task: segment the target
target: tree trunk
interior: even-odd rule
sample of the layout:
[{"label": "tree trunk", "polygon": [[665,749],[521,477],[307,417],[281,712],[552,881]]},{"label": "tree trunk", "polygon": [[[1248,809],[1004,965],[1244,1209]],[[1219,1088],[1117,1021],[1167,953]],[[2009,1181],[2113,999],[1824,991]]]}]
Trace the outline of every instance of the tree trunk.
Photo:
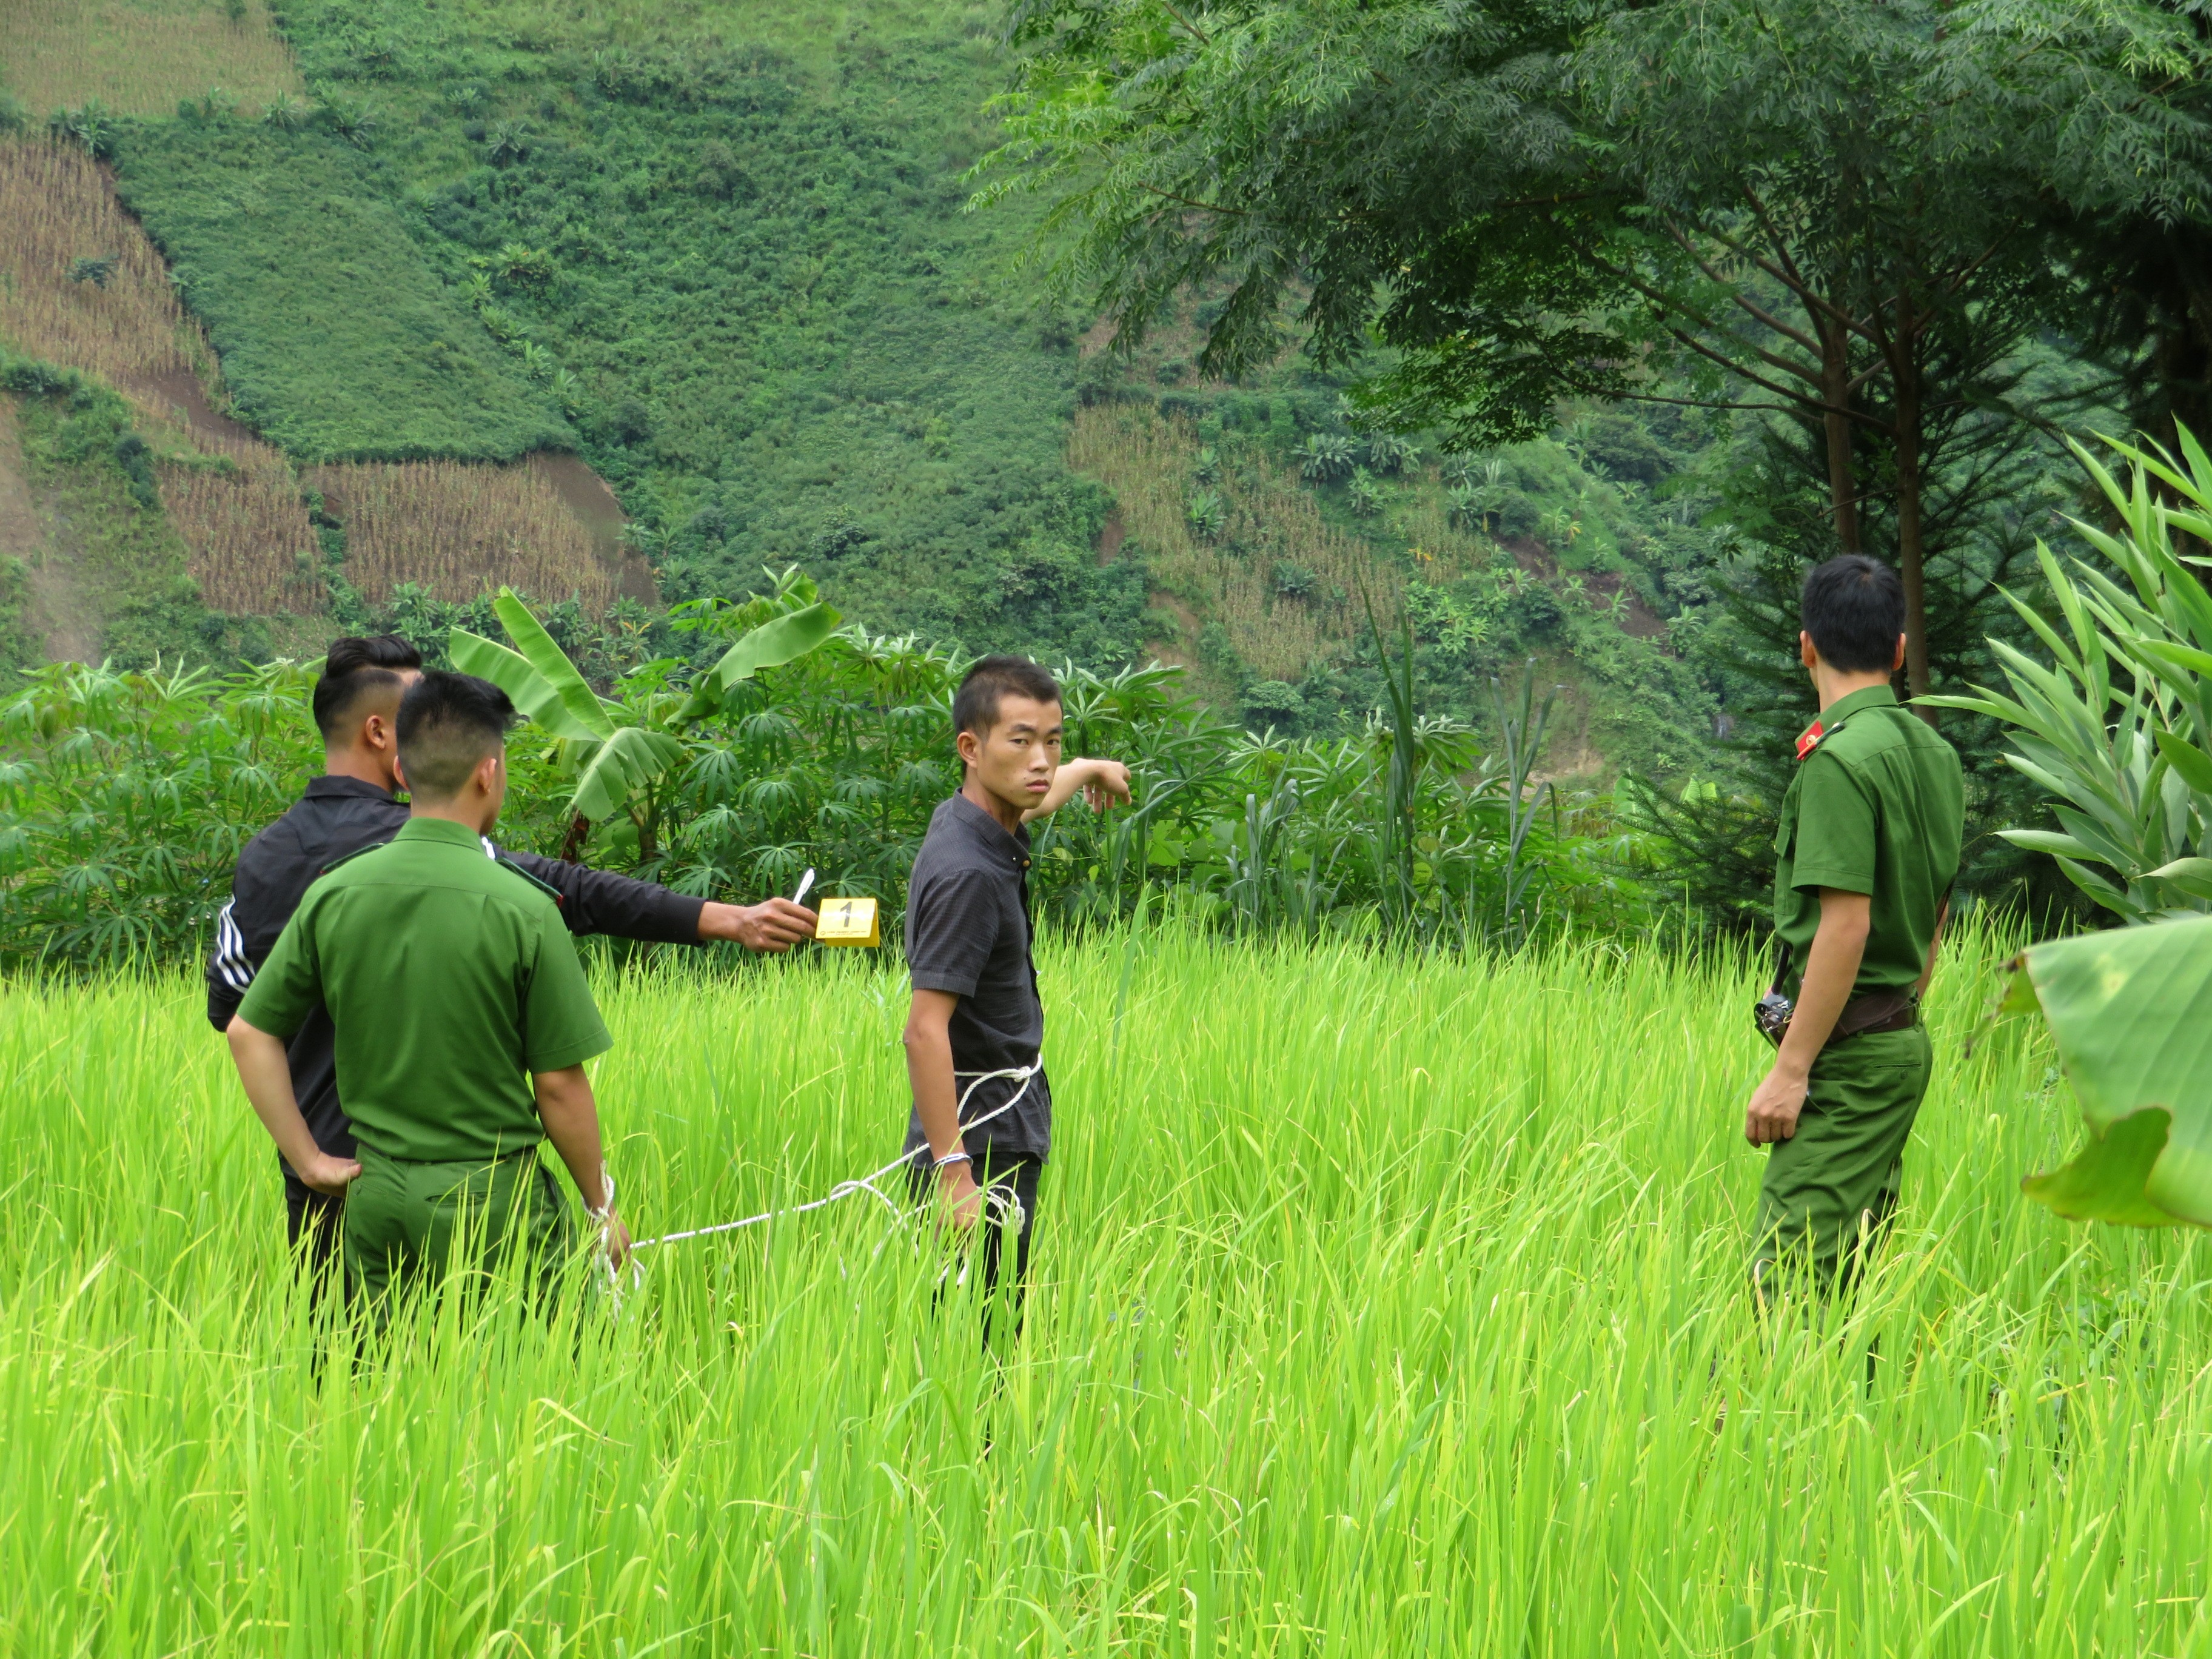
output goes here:
[{"label": "tree trunk", "polygon": [[[1895,447],[1899,565],[1905,600],[1906,680],[1909,695],[1917,698],[1931,690],[1925,597],[1925,577],[1922,530],[1922,481],[1920,467],[1923,433],[1917,319],[1908,291],[1899,293],[1891,364],[1895,397]],[[1916,709],[1932,726],[1936,722],[1936,711],[1924,707]]]},{"label": "tree trunk", "polygon": [[1816,318],[1822,357],[1823,425],[1826,437],[1832,516],[1840,553],[1856,553],[1862,550],[1857,501],[1858,492],[1852,462],[1850,422],[1843,411],[1850,399],[1849,337],[1842,325],[1824,318]]}]

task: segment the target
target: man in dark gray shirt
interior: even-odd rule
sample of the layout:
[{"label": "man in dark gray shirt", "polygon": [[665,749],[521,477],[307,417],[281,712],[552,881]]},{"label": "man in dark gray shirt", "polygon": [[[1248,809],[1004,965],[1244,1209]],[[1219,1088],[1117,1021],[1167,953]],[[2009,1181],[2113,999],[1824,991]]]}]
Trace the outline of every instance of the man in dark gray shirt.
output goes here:
[{"label": "man in dark gray shirt", "polygon": [[[910,876],[904,940],[914,996],[904,1036],[914,1106],[906,1143],[918,1202],[940,1194],[952,1224],[964,1231],[986,1219],[981,1261],[986,1302],[998,1280],[1004,1231],[993,1211],[1017,1203],[1015,1293],[1026,1277],[1042,1167],[1050,1153],[1051,1091],[1041,1060],[1045,1020],[1034,965],[1026,877],[1030,864],[1026,820],[1053,811],[1079,788],[1088,788],[1094,805],[1129,799],[1126,768],[1108,761],[1060,762],[1063,726],[1060,690],[1049,674],[1029,659],[1000,655],[978,661],[965,676],[952,704],[963,787],[937,809]],[[1036,1066],[1027,1079],[988,1075]]]}]

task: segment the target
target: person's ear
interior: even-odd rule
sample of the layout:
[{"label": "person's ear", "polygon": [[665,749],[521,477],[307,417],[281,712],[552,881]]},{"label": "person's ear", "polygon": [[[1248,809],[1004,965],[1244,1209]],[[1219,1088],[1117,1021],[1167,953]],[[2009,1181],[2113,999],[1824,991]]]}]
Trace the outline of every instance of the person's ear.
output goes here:
[{"label": "person's ear", "polygon": [[480,761],[473,774],[473,781],[480,791],[487,796],[498,793],[504,761],[503,751],[496,751]]},{"label": "person's ear", "polygon": [[1817,667],[1820,656],[1808,631],[1801,629],[1799,635],[1799,659],[1802,665],[1809,671]]},{"label": "person's ear", "polygon": [[975,732],[963,730],[957,734],[956,749],[960,759],[967,765],[976,765],[980,761],[982,745],[981,740]]},{"label": "person's ear", "polygon": [[362,726],[362,742],[370,751],[381,751],[396,745],[395,723],[380,712],[368,716]]},{"label": "person's ear", "polygon": [[396,749],[393,757],[392,768],[398,792],[411,793],[411,787],[405,779],[402,764]]},{"label": "person's ear", "polygon": [[1903,668],[1906,660],[1907,645],[1906,636],[1901,633],[1898,639],[1892,666],[1893,673]]}]

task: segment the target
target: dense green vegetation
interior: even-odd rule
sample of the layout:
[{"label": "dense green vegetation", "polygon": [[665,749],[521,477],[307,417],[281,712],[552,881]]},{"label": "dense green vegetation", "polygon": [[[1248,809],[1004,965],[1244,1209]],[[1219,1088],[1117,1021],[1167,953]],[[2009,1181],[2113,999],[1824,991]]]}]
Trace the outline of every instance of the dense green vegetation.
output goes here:
[{"label": "dense green vegetation", "polygon": [[[56,517],[67,526],[73,599],[97,630],[102,654],[119,669],[138,670],[189,659],[204,662],[265,658],[270,642],[266,629],[255,620],[228,617],[207,610],[186,568],[185,547],[163,514],[151,451],[123,399],[89,376],[21,357],[0,346],[0,419],[14,422],[30,486],[51,495]],[[43,644],[27,631],[29,580],[16,560],[0,561],[0,669],[27,668],[43,659]],[[191,465],[204,458],[180,454],[173,458]]]},{"label": "dense green vegetation", "polygon": [[[2070,1229],[2019,1198],[2014,1179],[2063,1155],[2074,1116],[2033,1027],[2006,1024],[1959,1057],[2011,940],[1957,940],[1934,987],[1938,1072],[1908,1164],[1897,1241],[1847,1319],[1756,1322],[1740,1279],[1757,1160],[1731,1111],[1765,1052],[1742,1021],[1749,964],[1591,948],[1500,963],[1236,945],[1153,927],[1045,951],[1059,1117],[1033,1297],[1022,1340],[986,1362],[964,1295],[938,1303],[939,1249],[863,1194],[817,1217],[663,1254],[617,1321],[595,1303],[548,1329],[453,1303],[358,1363],[317,1363],[317,1333],[285,1272],[274,1164],[185,980],[123,981],[60,994],[12,988],[0,1017],[0,1152],[23,1186],[0,1220],[0,1488],[18,1522],[0,1533],[0,1644],[26,1656],[100,1648],[442,1655],[484,1651],[974,1653],[1913,1654],[2191,1653],[2203,1641],[2205,1249],[2196,1236]],[[892,1156],[902,1117],[896,977],[850,960],[715,980],[662,974],[599,981],[617,1046],[596,1071],[625,1209],[647,1235],[808,1199]]]},{"label": "dense green vegetation", "polygon": [[1107,502],[1061,461],[1076,362],[1073,331],[1005,287],[1012,228],[960,215],[959,167],[983,142],[979,106],[994,84],[987,51],[947,19],[893,45],[848,42],[826,72],[758,45],[729,47],[695,28],[672,47],[611,45],[603,30],[398,4],[279,8],[319,112],[253,125],[218,108],[128,130],[117,144],[129,198],[185,270],[247,415],[298,453],[507,453],[537,441],[576,444],[617,488],[672,598],[745,591],[763,563],[805,557],[844,603],[903,628],[1119,663],[1136,654],[1144,587],[1137,569],[1099,570],[1091,552]]},{"label": "dense green vegetation", "polygon": [[[1479,757],[1467,728],[1400,698],[1387,721],[1344,738],[1253,738],[1179,695],[1175,670],[1131,670],[1107,678],[1076,669],[1066,678],[1073,750],[1123,757],[1132,766],[1138,806],[1102,820],[1073,805],[1036,830],[1033,891],[1041,913],[1091,925],[1170,906],[1195,924],[1231,933],[1509,947],[1589,927],[1626,936],[1657,932],[1666,920],[1633,878],[1633,846],[1608,841],[1601,817],[1565,811],[1527,775],[1541,732],[1529,708],[1508,714],[1518,762]],[[665,733],[673,757],[651,782],[575,840],[568,807],[574,770],[534,732],[513,744],[513,791],[500,834],[507,844],[623,870],[705,896],[750,902],[792,886],[812,866],[832,892],[880,896],[896,927],[908,869],[933,810],[958,783],[948,737],[950,699],[962,664],[948,653],[851,629],[791,665],[762,672],[696,719],[678,718],[696,671],[753,626],[811,603],[812,586],[793,574],[771,596],[681,608],[664,626],[689,654],[631,665],[610,707],[614,721]],[[0,708],[0,888],[8,898],[0,963],[33,969],[185,958],[202,949],[240,845],[285,806],[321,757],[305,708],[310,675],[284,665],[216,680],[204,672],[132,674],[56,664]]]},{"label": "dense green vegetation", "polygon": [[173,275],[220,353],[235,414],[301,459],[456,458],[499,460],[570,441],[562,415],[422,262],[396,210],[366,176],[362,153],[332,131],[248,123],[217,109],[139,125],[119,149],[118,191],[171,262]]}]

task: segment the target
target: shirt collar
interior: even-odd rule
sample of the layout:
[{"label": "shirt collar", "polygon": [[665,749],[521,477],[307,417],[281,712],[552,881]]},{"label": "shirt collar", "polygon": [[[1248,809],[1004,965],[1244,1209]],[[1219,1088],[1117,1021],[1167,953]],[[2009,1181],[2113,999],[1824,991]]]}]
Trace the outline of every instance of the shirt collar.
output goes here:
[{"label": "shirt collar", "polygon": [[1897,699],[1892,688],[1887,684],[1865,688],[1849,695],[1832,704],[1822,714],[1820,722],[1825,732],[1832,732],[1851,714],[1863,708],[1876,706],[1897,706]]},{"label": "shirt collar", "polygon": [[1796,757],[1801,763],[1830,734],[1838,728],[1850,715],[1864,708],[1886,705],[1898,707],[1893,690],[1886,684],[1862,689],[1836,702],[1801,733],[1796,741]]},{"label": "shirt collar", "polygon": [[323,775],[310,779],[306,785],[304,797],[310,799],[352,797],[372,799],[386,802],[393,801],[392,793],[370,782],[349,776]]},{"label": "shirt collar", "polygon": [[1010,834],[996,818],[961,793],[956,793],[950,802],[955,817],[972,835],[997,856],[1006,857],[1025,870],[1029,864],[1027,826],[1024,824]]},{"label": "shirt collar", "polygon": [[481,855],[486,854],[488,844],[484,838],[463,825],[447,819],[417,816],[410,817],[394,836],[395,842],[422,842],[448,844],[466,848]]}]

